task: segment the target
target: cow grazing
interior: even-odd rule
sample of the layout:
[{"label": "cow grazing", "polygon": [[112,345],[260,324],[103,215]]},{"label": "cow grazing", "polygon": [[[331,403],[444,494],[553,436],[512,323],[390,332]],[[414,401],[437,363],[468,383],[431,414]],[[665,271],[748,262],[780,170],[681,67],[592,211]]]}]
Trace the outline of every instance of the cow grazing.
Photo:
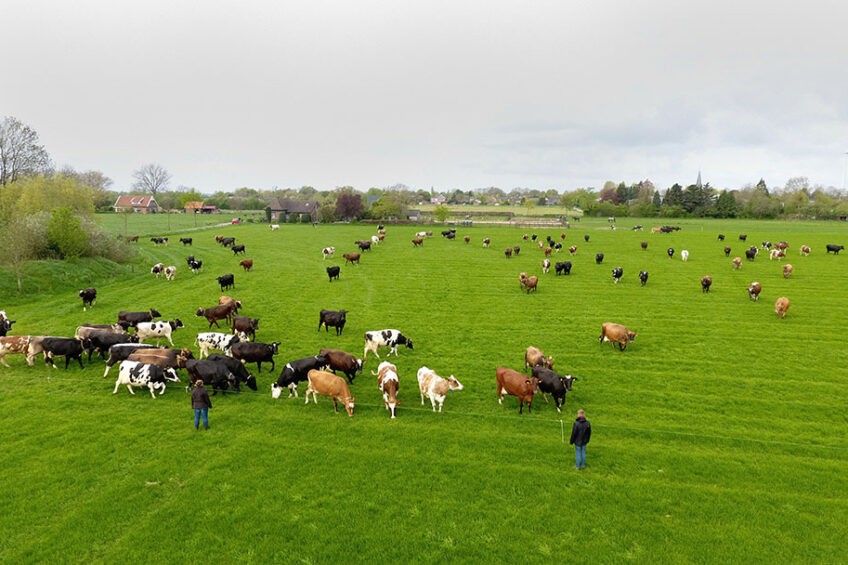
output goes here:
[{"label": "cow grazing", "polygon": [[525,367],[543,366],[552,369],[553,365],[553,360],[552,356],[546,357],[541,350],[533,346],[528,346],[525,352]]},{"label": "cow grazing", "polygon": [[199,347],[199,360],[209,356],[209,350],[221,351],[228,355],[232,356],[231,349],[236,343],[241,343],[241,338],[237,335],[221,333],[222,332],[206,332],[202,333],[198,333],[194,344]]},{"label": "cow grazing", "polygon": [[490,238],[486,237],[487,238],[483,238],[483,246],[484,248],[488,248],[490,243]]},{"label": "cow grazing", "polygon": [[132,387],[148,387],[153,398],[156,398],[154,390],[160,390],[159,395],[164,394],[166,387],[166,381],[179,382],[179,379],[174,369],[162,369],[158,366],[132,361],[122,361],[119,368],[119,376],[116,382],[113,394],[117,394],[119,388],[122,384],[127,386],[130,393],[135,394]]},{"label": "cow grazing", "polygon": [[127,360],[155,365],[163,369],[169,369],[185,368],[187,361],[194,358],[192,352],[187,348],[178,349],[160,348],[151,348],[149,349],[138,349],[132,352],[128,355]]},{"label": "cow grazing", "polygon": [[231,346],[231,353],[232,357],[239,360],[244,363],[257,363],[257,371],[261,373],[261,362],[268,362],[271,364],[270,371],[274,371],[275,365],[275,361],[273,356],[278,354],[278,350],[279,342],[274,342],[270,344],[260,343],[252,343],[239,341]]},{"label": "cow grazing", "polygon": [[223,237],[220,241],[219,243],[224,247],[228,247],[234,245],[235,239],[234,237]]},{"label": "cow grazing", "polygon": [[180,238],[180,243],[184,245],[192,245],[193,239],[191,238]]},{"label": "cow grazing", "polygon": [[528,295],[532,289],[532,291],[537,291],[538,278],[535,276],[529,276],[526,280],[525,285],[524,285]]},{"label": "cow grazing", "polygon": [[532,402],[534,393],[537,388],[537,379],[525,375],[517,371],[501,366],[496,371],[497,390],[498,402],[502,404],[504,394],[518,397],[519,401],[519,414],[523,413],[523,406],[526,401],[529,413],[532,413]]},{"label": "cow grazing", "polygon": [[544,247],[544,242],[540,240],[539,242],[538,240],[538,245],[539,249],[543,249],[545,246]]},{"label": "cow grazing", "polygon": [[741,257],[735,257],[732,261],[732,265],[734,269],[738,269],[741,268],[742,262],[742,261]]},{"label": "cow grazing", "polygon": [[146,312],[136,312],[120,311],[118,317],[118,323],[125,329],[132,327],[136,327],[138,323],[151,321],[155,318],[162,316],[156,309],[151,309]]},{"label": "cow grazing", "polygon": [[146,322],[139,322],[136,327],[136,334],[140,343],[148,339],[156,338],[157,347],[162,338],[166,338],[172,346],[174,345],[171,336],[172,332],[179,328],[185,327],[179,318],[172,321]]},{"label": "cow grazing", "polygon": [[746,258],[750,261],[754,261],[754,260],[757,255],[757,250],[755,249],[750,248],[745,251]]},{"label": "cow grazing", "polygon": [[124,239],[128,242],[138,243],[139,237],[138,235],[130,235],[132,236],[128,236]]},{"label": "cow grazing", "polygon": [[785,253],[789,246],[788,242],[784,241],[781,241],[774,245],[778,250]]},{"label": "cow grazing", "polygon": [[569,252],[571,255],[575,255],[577,253],[578,247],[576,246],[570,246],[569,248]]},{"label": "cow grazing", "polygon": [[77,295],[82,299],[83,305],[83,310],[86,311],[87,309],[87,305],[93,307],[96,301],[97,292],[95,288],[91,287],[80,290]]},{"label": "cow grazing", "polygon": [[638,275],[639,279],[641,282],[641,286],[645,286],[647,282],[649,275],[649,273],[645,270],[640,270],[639,274]]},{"label": "cow grazing", "polygon": [[648,246],[648,242],[646,241],[642,241],[641,244],[640,244],[643,251],[646,251]]},{"label": "cow grazing", "polygon": [[313,403],[317,404],[317,394],[324,396],[330,397],[333,401],[335,412],[338,413],[338,406],[340,401],[344,405],[349,417],[353,417],[355,405],[355,398],[351,396],[347,383],[342,378],[326,372],[314,369],[309,371],[306,378],[308,385],[306,392],[306,405],[309,401],[309,395],[311,392],[313,399]]},{"label": "cow grazing", "polygon": [[620,267],[612,269],[612,274],[614,281],[615,285],[619,282],[623,275],[623,269]]},{"label": "cow grazing", "polygon": [[[328,364],[327,356],[319,353],[318,355],[287,362],[277,381],[271,385],[272,397],[278,399],[285,387],[290,389],[289,397],[293,396],[298,397],[297,387],[297,383],[308,379],[308,371],[321,369]],[[340,377],[334,377],[344,382]]]},{"label": "cow grazing", "polygon": [[349,263],[354,264],[359,264],[360,260],[360,253],[347,253],[343,255],[343,259],[344,258],[346,262],[345,264]]},{"label": "cow grazing", "polygon": [[772,260],[774,259],[779,258],[781,251],[777,249],[772,249],[769,253],[769,259]]},{"label": "cow grazing", "polygon": [[520,246],[514,246],[513,249],[513,254],[516,256],[518,256],[520,252],[521,249]]},{"label": "cow grazing", "polygon": [[155,245],[167,245],[168,241],[168,237],[154,237],[150,239],[154,244]]},{"label": "cow grazing", "polygon": [[189,376],[189,386],[193,385],[198,379],[205,384],[211,386],[213,390],[213,397],[219,390],[224,394],[229,386],[236,387],[236,378],[225,364],[207,360],[190,359],[186,363],[186,370]]},{"label": "cow grazing", "polygon": [[[428,232],[424,231],[418,231],[420,232],[416,232],[415,235],[417,237],[423,237],[428,236]],[[430,236],[431,234],[433,232],[430,232]]]},{"label": "cow grazing", "polygon": [[800,254],[807,256],[809,255],[811,250],[809,246],[803,245],[802,245],[800,249]]},{"label": "cow grazing", "polygon": [[258,329],[259,319],[255,319],[245,316],[234,315],[232,319],[232,333],[236,334],[240,333],[248,336],[255,341],[255,333]]},{"label": "cow grazing", "polygon": [[340,266],[331,266],[326,268],[327,273],[329,278],[330,283],[334,278],[338,280],[340,272]]},{"label": "cow grazing", "polygon": [[560,274],[569,275],[571,270],[572,265],[570,261],[566,261],[564,262],[557,262],[555,265],[555,272],[558,277]]},{"label": "cow grazing", "polygon": [[708,275],[704,275],[700,280],[702,288],[702,292],[705,293],[709,293],[712,282],[712,278]]},{"label": "cow grazing", "polygon": [[660,227],[652,227],[651,229],[651,233],[654,234],[658,233],[662,233],[662,228]]},{"label": "cow grazing", "polygon": [[240,254],[238,253],[245,254],[245,245],[241,244],[243,245],[235,245],[231,248],[234,254],[235,255]]},{"label": "cow grazing", "polygon": [[749,296],[753,301],[757,301],[760,293],[761,293],[762,287],[759,282],[752,282],[747,289]]},{"label": "cow grazing", "polygon": [[544,249],[544,253],[545,257],[549,257],[551,254],[553,249],[551,249],[553,248],[549,246]]},{"label": "cow grazing", "polygon": [[685,263],[688,259],[689,254],[688,250],[685,250],[685,249],[681,251],[681,260]]},{"label": "cow grazing", "polygon": [[328,360],[328,366],[335,375],[335,371],[342,371],[346,376],[349,383],[352,383],[357,373],[361,374],[365,360],[357,358],[353,355],[343,351],[331,349],[322,348],[319,353],[326,356]]},{"label": "cow grazing", "polygon": [[224,365],[235,377],[235,381],[230,383],[236,391],[240,391],[240,384],[243,383],[249,388],[254,391],[258,390],[255,376],[251,375],[240,361],[226,355],[214,353],[208,356],[208,360]]},{"label": "cow grazing", "polygon": [[412,341],[406,337],[399,331],[395,329],[386,329],[382,330],[365,332],[365,346],[363,359],[367,359],[367,355],[368,351],[372,351],[379,359],[378,347],[390,347],[389,356],[392,352],[398,357],[398,345],[406,345],[407,348],[414,350]]},{"label": "cow grazing", "polygon": [[739,240],[742,241],[746,241],[747,237],[747,235],[745,234],[740,234],[738,237]]},{"label": "cow grazing", "polygon": [[192,272],[196,274],[199,273],[199,272],[202,267],[203,262],[198,260],[192,260],[188,265]]},{"label": "cow grazing", "polygon": [[319,323],[318,332],[323,325],[328,333],[330,325],[331,326],[335,327],[337,336],[342,333],[346,320],[346,310],[335,311],[322,309],[319,315]]},{"label": "cow grazing", "polygon": [[793,270],[793,266],[790,264],[786,264],[784,265],[783,266],[783,274],[784,278],[789,278],[792,274]]},{"label": "cow grazing", "polygon": [[220,235],[216,235],[215,237],[215,241],[220,244],[223,239],[224,236]]},{"label": "cow grazing", "polygon": [[27,355],[27,362],[29,366],[33,366],[32,358],[29,357],[28,352],[31,339],[31,336],[4,336],[0,338],[0,361],[7,369],[9,365],[5,359],[6,354],[22,354]]},{"label": "cow grazing", "polygon": [[787,312],[790,306],[790,302],[788,298],[784,297],[781,297],[777,299],[775,306],[775,311],[780,319],[784,319]]},{"label": "cow grazing", "polygon": [[723,241],[725,240],[725,235],[723,234],[719,234],[718,236],[718,240]]},{"label": "cow grazing", "polygon": [[429,398],[434,412],[436,411],[436,404],[438,403],[438,412],[442,412],[443,405],[446,395],[451,392],[456,391],[463,390],[463,386],[452,374],[446,379],[441,377],[426,366],[422,366],[417,373],[422,406],[424,402],[425,397]]},{"label": "cow grazing", "polygon": [[397,398],[397,394],[399,389],[399,379],[396,366],[385,360],[379,364],[377,373],[374,374],[378,377],[378,387],[382,394],[386,408],[390,413],[392,419],[396,418],[396,408],[399,402]]},{"label": "cow grazing", "polygon": [[176,266],[168,266],[163,271],[167,280],[170,281],[174,279],[176,274],[177,269]]},{"label": "cow grazing", "polygon": [[112,366],[115,364],[128,359],[131,354],[142,349],[148,350],[155,349],[154,344],[148,344],[129,343],[125,344],[115,344],[109,348],[109,352],[103,377],[105,378],[108,374]]},{"label": "cow grazing", "polygon": [[419,238],[414,238],[410,241],[412,241],[414,247],[422,246],[423,244],[423,238],[417,237]]},{"label": "cow grazing", "polygon": [[551,261],[548,259],[544,259],[542,262],[542,269],[543,273],[548,273],[551,265]]},{"label": "cow grazing", "polygon": [[224,320],[231,321],[234,313],[237,309],[235,301],[215,306],[210,308],[198,308],[195,317],[204,317],[209,323],[209,328],[210,330],[213,324],[217,327],[220,327],[217,321]]},{"label": "cow grazing", "polygon": [[587,234],[585,235],[584,236],[584,241],[588,243],[588,242],[590,238],[591,237]]},{"label": "cow grazing", "polygon": [[370,251],[371,247],[371,242],[369,241],[356,241],[355,243],[360,249],[360,251],[366,251],[366,250]]},{"label": "cow grazing", "polygon": [[624,326],[616,323],[606,322],[602,324],[602,332],[598,339],[600,343],[606,342],[617,343],[620,351],[624,351],[629,343],[634,341],[638,334],[629,330]]},{"label": "cow grazing", "polygon": [[724,247],[724,252],[726,257],[730,257],[729,256],[731,252],[731,247],[727,246]]},{"label": "cow grazing", "polygon": [[322,253],[323,259],[325,259],[329,257],[334,257],[335,251],[335,247],[327,247],[322,249]]},{"label": "cow grazing", "polygon": [[280,229],[280,225],[278,224],[270,224],[269,226],[271,231],[276,231]]},{"label": "cow grazing", "polygon": [[838,256],[840,250],[844,250],[844,245],[827,244],[826,247],[826,254],[833,253]]},{"label": "cow grazing", "polygon": [[470,243],[471,238],[469,237],[471,236],[464,236],[464,238],[463,238],[466,244]]},{"label": "cow grazing", "polygon": [[253,267],[254,262],[252,258],[248,258],[243,260],[239,262],[239,266],[242,266],[245,271],[250,271]]},{"label": "cow grazing", "polygon": [[53,360],[54,356],[65,356],[65,369],[67,370],[70,360],[77,359],[81,369],[84,368],[82,360],[83,347],[80,341],[74,338],[54,337],[45,337],[40,344],[45,355],[45,364],[53,365],[54,370],[58,368]]},{"label": "cow grazing", "polygon": [[669,258],[673,258],[675,252],[674,248],[671,248],[671,247],[667,249],[667,253]]},{"label": "cow grazing", "polygon": [[91,357],[94,352],[98,352],[102,359],[106,360],[106,356],[111,346],[123,343],[138,343],[138,337],[122,333],[120,334],[109,332],[102,332],[96,331],[89,334],[85,339],[81,340],[84,348],[88,354],[88,361],[91,362]]},{"label": "cow grazing", "polygon": [[511,258],[512,256],[513,251],[512,248],[506,248],[504,252],[507,259]]},{"label": "cow grazing", "polygon": [[643,226],[641,225],[637,225],[632,228],[633,231],[641,231],[643,228]]},{"label": "cow grazing", "polygon": [[537,381],[538,390],[542,392],[543,398],[547,403],[546,394],[551,394],[555,401],[555,405],[558,413],[561,413],[566,399],[566,392],[571,391],[573,382],[578,379],[569,375],[560,375],[548,368],[537,366],[532,368],[532,375]]},{"label": "cow grazing", "polygon": [[527,279],[527,275],[524,271],[519,274],[519,285],[522,289],[526,287]]},{"label": "cow grazing", "polygon": [[604,258],[604,254],[602,253],[597,253],[595,257],[596,264],[600,264],[602,263]]},{"label": "cow grazing", "polygon": [[165,267],[166,266],[162,263],[156,263],[151,269],[151,274],[154,274],[157,279],[159,278],[163,271]]},{"label": "cow grazing", "polygon": [[235,288],[234,281],[234,274],[227,274],[217,277],[217,281],[219,284],[222,293],[229,288]]}]

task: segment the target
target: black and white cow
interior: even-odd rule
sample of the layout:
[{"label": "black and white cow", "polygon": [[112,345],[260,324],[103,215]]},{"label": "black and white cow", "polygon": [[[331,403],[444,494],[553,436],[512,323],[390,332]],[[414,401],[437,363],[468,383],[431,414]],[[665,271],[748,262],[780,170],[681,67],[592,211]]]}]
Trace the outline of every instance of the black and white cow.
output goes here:
[{"label": "black and white cow", "polygon": [[614,279],[614,283],[618,283],[622,277],[623,273],[623,269],[620,267],[612,269],[612,275]]},{"label": "black and white cow", "polygon": [[341,334],[346,322],[346,310],[334,311],[323,309],[320,312],[318,331],[323,325],[328,333],[330,326],[336,327],[337,336]]},{"label": "black and white cow", "polygon": [[224,365],[235,377],[235,382],[233,386],[235,390],[240,391],[239,384],[242,383],[246,384],[248,388],[255,391],[258,390],[255,376],[251,375],[247,370],[244,364],[240,361],[229,356],[216,353],[208,355],[208,360]]},{"label": "black and white cow", "polygon": [[222,292],[229,288],[234,288],[234,274],[227,274],[222,276],[217,277],[217,280],[220,286]]},{"label": "black and white cow", "polygon": [[189,382],[192,386],[197,380],[201,380],[204,384],[212,386],[214,396],[219,390],[224,394],[229,386],[236,387],[236,378],[232,373],[224,364],[208,360],[190,359],[186,361],[186,367],[189,377]]},{"label": "black and white cow", "polygon": [[329,282],[331,282],[334,278],[338,280],[340,272],[340,266],[331,266],[326,268],[327,273],[329,277]]},{"label": "black and white cow", "polygon": [[557,410],[561,414],[561,408],[565,404],[566,392],[572,390],[572,384],[577,378],[570,375],[560,376],[552,370],[542,366],[534,366],[532,372],[532,376],[538,380],[538,388],[543,394],[543,399],[547,402],[546,394],[550,394],[554,397]]},{"label": "black and white cow", "polygon": [[671,247],[667,249],[667,253],[669,257],[669,258],[673,258],[675,252],[674,248],[671,248]]},{"label": "black and white cow", "polygon": [[185,327],[179,318],[172,321],[141,322],[136,325],[136,334],[140,343],[148,339],[156,338],[158,346],[162,338],[167,338],[171,345],[174,345],[171,335],[174,330]]},{"label": "black and white cow", "polygon": [[53,337],[45,337],[42,341],[42,346],[45,357],[45,364],[51,364],[54,369],[58,368],[53,361],[53,356],[64,356],[66,361],[65,368],[67,370],[70,360],[75,358],[79,363],[80,367],[84,368],[82,361],[83,348],[81,342],[75,338]]},{"label": "black and white cow", "polygon": [[126,385],[131,394],[135,394],[132,387],[147,387],[150,391],[153,398],[156,398],[154,391],[158,389],[160,395],[164,394],[166,387],[166,381],[179,382],[179,379],[175,370],[171,368],[167,369],[163,369],[155,365],[126,360],[121,362],[119,369],[119,376],[116,382],[113,394],[117,394],[119,386]]},{"label": "black and white cow", "polygon": [[199,260],[195,260],[193,259],[188,265],[192,272],[196,274],[199,272],[202,267],[203,262]]},{"label": "black and white cow", "polygon": [[318,370],[328,365],[329,361],[327,355],[318,353],[320,354],[310,357],[304,358],[289,362],[285,366],[277,381],[271,385],[272,397],[275,399],[279,398],[284,388],[289,388],[290,392],[289,397],[293,396],[298,397],[297,388],[297,383],[308,379],[308,374],[310,370]]},{"label": "black and white cow", "polygon": [[239,342],[232,345],[231,349],[231,353],[233,357],[243,363],[256,362],[258,372],[261,372],[261,362],[271,362],[271,371],[273,371],[275,366],[275,361],[273,356],[278,354],[278,350],[279,342],[274,342],[270,344],[260,343]]},{"label": "black and white cow", "polygon": [[642,286],[645,286],[647,282],[649,274],[646,270],[641,270],[639,273],[639,277]]},{"label": "black and white cow", "polygon": [[828,244],[826,246],[826,254],[833,252],[834,254],[838,255],[840,250],[844,250],[844,245]]},{"label": "black and white cow", "polygon": [[231,350],[232,346],[242,340],[238,335],[227,334],[218,332],[205,332],[197,334],[195,343],[199,348],[199,360],[209,356],[209,350],[223,351],[226,355],[232,355]]},{"label": "black and white cow", "polygon": [[371,351],[379,358],[378,347],[391,347],[389,354],[393,353],[398,357],[398,345],[406,345],[407,348],[414,350],[412,341],[403,335],[399,330],[393,329],[386,329],[365,333],[365,346],[363,359],[367,359],[367,352]]},{"label": "black and white cow", "polygon": [[0,320],[0,336],[6,336],[9,330],[11,330],[12,326],[16,321],[14,320],[9,320],[4,316]]},{"label": "black and white cow", "polygon": [[93,307],[96,301],[97,292],[95,288],[91,287],[80,290],[77,295],[82,299],[84,312],[87,310],[87,305]]},{"label": "black and white cow", "polygon": [[569,261],[563,262],[557,262],[555,265],[555,271],[557,276],[561,274],[569,275],[573,264]]},{"label": "black and white cow", "polygon": [[754,260],[758,253],[758,250],[755,248],[750,248],[745,251],[746,257],[746,258],[751,261],[755,261]]}]

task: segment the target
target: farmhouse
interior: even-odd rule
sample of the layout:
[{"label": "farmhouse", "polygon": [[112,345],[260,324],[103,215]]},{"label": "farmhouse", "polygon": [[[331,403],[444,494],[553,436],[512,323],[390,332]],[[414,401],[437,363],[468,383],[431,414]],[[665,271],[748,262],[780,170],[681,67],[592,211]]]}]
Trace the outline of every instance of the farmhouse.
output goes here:
[{"label": "farmhouse", "polygon": [[191,214],[196,213],[207,214],[220,213],[216,206],[208,205],[204,205],[203,201],[191,201],[185,203],[184,208],[186,214]]},{"label": "farmhouse", "polygon": [[155,213],[161,211],[160,207],[153,196],[137,195],[123,195],[118,197],[114,205],[115,212],[124,212],[131,211],[137,213]]},{"label": "farmhouse", "polygon": [[291,215],[298,215],[307,214],[311,216],[314,222],[317,216],[317,211],[319,204],[317,201],[303,201],[288,199],[273,198],[269,206],[271,210],[271,220],[279,222],[288,222]]}]

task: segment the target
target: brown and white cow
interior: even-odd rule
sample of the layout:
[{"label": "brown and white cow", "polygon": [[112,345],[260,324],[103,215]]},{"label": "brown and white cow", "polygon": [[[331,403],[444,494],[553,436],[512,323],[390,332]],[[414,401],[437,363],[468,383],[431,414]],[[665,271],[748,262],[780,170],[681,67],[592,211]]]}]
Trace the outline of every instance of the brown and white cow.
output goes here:
[{"label": "brown and white cow", "polygon": [[330,246],[332,247],[327,247],[322,249],[323,260],[324,259],[328,257],[334,257],[335,249],[335,247]]},{"label": "brown and white cow", "polygon": [[487,237],[483,239],[483,247],[487,249],[490,243],[490,238]]},{"label": "brown and white cow", "polygon": [[753,301],[757,301],[760,293],[761,293],[762,287],[759,282],[752,282],[747,289],[749,296]]},{"label": "brown and white cow", "polygon": [[577,251],[578,247],[576,246],[570,246],[569,248],[569,252],[571,255],[575,255]]},{"label": "brown and white cow", "polygon": [[784,319],[787,312],[790,306],[790,302],[788,298],[784,297],[781,297],[777,299],[775,306],[775,311],[778,315],[780,319]]},{"label": "brown and white cow", "polygon": [[332,398],[336,414],[338,411],[338,403],[343,402],[349,416],[352,417],[354,412],[355,400],[351,395],[345,379],[324,371],[312,369],[307,373],[308,386],[306,393],[306,402],[308,405],[309,399],[309,394],[312,393],[314,403],[317,404],[316,394],[320,394]]},{"label": "brown and white cow", "polygon": [[378,387],[383,395],[384,403],[386,407],[390,412],[392,420],[396,417],[396,409],[398,402],[397,395],[399,387],[399,379],[396,366],[388,361],[382,361],[378,367],[377,373],[373,373],[378,377]]},{"label": "brown and white cow", "polygon": [[533,396],[537,388],[537,379],[525,375],[517,371],[502,366],[497,368],[496,373],[498,403],[502,404],[504,394],[515,396],[519,399],[519,414],[523,413],[523,406],[526,401],[528,407],[528,412],[532,414],[532,404]]},{"label": "brown and white cow", "polygon": [[27,355],[27,365],[33,366],[34,356],[30,357],[28,351],[31,340],[31,336],[6,336],[0,338],[0,362],[6,367],[10,367],[5,359],[5,355],[10,354],[22,354]]},{"label": "brown and white cow", "polygon": [[800,253],[805,256],[809,255],[811,250],[809,246],[803,245],[802,245],[800,249]]},{"label": "brown and white cow", "polygon": [[599,337],[599,341],[601,344],[604,342],[618,343],[620,351],[626,349],[628,343],[633,342],[638,335],[639,334],[628,330],[625,326],[615,323],[606,322],[602,324],[602,332]]},{"label": "brown and white cow", "polygon": [[553,364],[553,360],[552,356],[546,357],[541,350],[533,346],[529,346],[526,350],[525,355],[525,368],[537,366],[543,366],[552,370]]},{"label": "brown and white cow", "polygon": [[436,405],[437,401],[439,405],[438,413],[442,411],[443,404],[447,393],[464,389],[463,385],[451,374],[447,379],[441,377],[426,366],[422,366],[418,371],[417,375],[421,397],[421,403],[423,406],[425,396],[429,398],[434,412],[436,411]]},{"label": "brown and white cow", "polygon": [[732,261],[732,265],[734,269],[738,269],[741,268],[742,262],[742,261],[741,257],[735,257]]},{"label": "brown and white cow", "polygon": [[793,271],[793,266],[790,264],[786,264],[784,265],[783,266],[783,274],[784,278],[788,278],[792,275]]}]

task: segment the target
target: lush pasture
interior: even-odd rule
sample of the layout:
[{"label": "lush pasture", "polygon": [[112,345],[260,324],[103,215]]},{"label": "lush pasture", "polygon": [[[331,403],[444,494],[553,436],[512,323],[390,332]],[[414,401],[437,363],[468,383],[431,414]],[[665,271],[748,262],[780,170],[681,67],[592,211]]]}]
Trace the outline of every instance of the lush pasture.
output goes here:
[{"label": "lush pasture", "polygon": [[[113,322],[119,310],[159,309],[166,319],[181,318],[187,327],[174,333],[178,346],[189,346],[207,324],[193,313],[218,301],[217,274],[236,273],[236,289],[227,292],[245,302],[245,314],[261,319],[257,340],[282,342],[276,372],[258,375],[260,392],[214,397],[210,432],[194,432],[188,398],[179,384],[154,401],[146,391],[112,393],[117,367],[104,381],[102,361],[57,370],[26,366],[21,356],[9,356],[10,369],[0,367],[0,434],[3,439],[3,479],[0,483],[0,562],[229,562],[233,563],[370,561],[427,562],[842,562],[848,533],[845,339],[848,256],[825,255],[824,244],[848,242],[846,227],[831,223],[683,222],[679,233],[659,234],[607,228],[606,222],[585,220],[568,231],[566,245],[579,245],[577,256],[553,255],[574,264],[570,277],[541,274],[542,253],[515,228],[460,228],[455,242],[436,235],[416,250],[409,241],[418,227],[388,227],[387,239],[353,268],[340,255],[374,232],[374,226],[284,226],[278,231],[251,224],[196,231],[194,247],[138,245],[144,266],[160,261],[179,266],[176,281],[155,280],[142,269],[98,284],[99,298],[93,311],[83,313],[74,287],[59,293],[3,299],[17,334],[72,335],[76,324]],[[269,388],[285,361],[311,355],[327,345],[362,355],[363,331],[397,327],[413,340],[416,350],[400,349],[401,403],[398,420],[390,421],[380,401],[371,359],[351,387],[357,404],[354,418],[334,413],[328,398],[304,407],[302,398],[271,400]],[[531,344],[554,356],[555,369],[578,377],[562,417],[567,442],[562,444],[560,416],[538,396],[531,414],[518,415],[514,397],[497,404],[494,372],[499,364],[522,370],[524,348]],[[737,233],[748,233],[748,244],[787,239],[795,273],[788,281],[764,253],[735,272],[721,249],[727,244],[744,257]],[[448,395],[442,415],[420,405],[415,374],[421,365],[458,377],[466,390]],[[575,471],[568,436],[576,408],[584,408],[594,428],[585,471]],[[597,340],[602,321],[624,323],[640,335],[622,354]],[[231,252],[213,243],[215,233],[235,236],[255,262],[254,272],[243,274]],[[349,310],[344,335],[316,331],[320,308]],[[527,295],[517,285],[521,270],[540,277],[538,293]],[[776,319],[773,303],[781,295],[793,302],[785,321]],[[195,277],[184,266],[188,252],[204,260],[204,271]],[[764,286],[759,302],[749,301],[745,288],[754,279]],[[329,283],[323,268],[342,264],[341,280]],[[715,279],[711,293],[702,295],[698,279],[708,273]],[[320,249],[336,245],[337,257],[322,262]],[[520,244],[522,254],[507,261],[503,248]],[[613,285],[611,269],[624,267],[623,282]],[[639,286],[638,270],[650,271],[647,287]],[[810,257],[797,256],[801,243],[814,248]],[[596,251],[607,255],[602,266],[593,262]],[[691,252],[687,263],[678,258],[682,248]]]}]

